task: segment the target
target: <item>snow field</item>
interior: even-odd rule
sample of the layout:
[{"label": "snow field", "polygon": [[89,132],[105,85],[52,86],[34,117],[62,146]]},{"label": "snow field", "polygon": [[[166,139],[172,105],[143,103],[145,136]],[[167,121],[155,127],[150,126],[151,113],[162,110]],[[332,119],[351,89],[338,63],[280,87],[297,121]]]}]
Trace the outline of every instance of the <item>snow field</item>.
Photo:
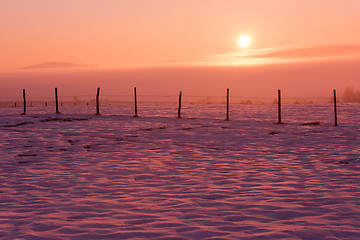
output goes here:
[{"label": "snow field", "polygon": [[[100,106],[101,116],[96,116],[94,106],[65,107],[60,109],[63,114],[54,114],[52,108],[29,108],[27,115],[20,116],[20,108],[0,109],[1,151],[0,188],[0,238],[5,239],[221,239],[360,239],[360,175],[359,104],[339,104],[339,127],[333,127],[332,105],[283,105],[283,124],[274,124],[277,119],[276,106],[262,105],[235,105],[230,107],[230,121],[225,121],[225,105],[194,105],[184,106],[181,119],[176,119],[177,105],[139,105],[139,118],[132,118],[133,110],[131,105],[109,106]],[[319,122],[319,125],[301,125],[310,122]]]}]

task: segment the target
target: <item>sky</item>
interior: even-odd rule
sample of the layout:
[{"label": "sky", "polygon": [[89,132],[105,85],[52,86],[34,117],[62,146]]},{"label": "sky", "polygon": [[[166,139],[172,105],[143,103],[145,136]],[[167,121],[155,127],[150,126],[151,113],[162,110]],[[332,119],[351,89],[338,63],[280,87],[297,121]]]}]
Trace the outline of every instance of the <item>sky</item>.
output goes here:
[{"label": "sky", "polygon": [[[327,68],[325,62],[357,62],[360,58],[360,33],[357,28],[360,24],[360,0],[316,0],[312,1],[296,0],[155,0],[109,0],[105,1],[97,0],[0,0],[0,27],[1,31],[0,58],[0,73],[13,74],[9,76],[15,79],[19,74],[24,78],[24,71],[53,67],[67,71],[70,65],[75,68],[84,67],[92,69],[125,69],[129,68],[144,69],[172,68],[175,75],[181,67],[183,72],[198,66],[200,72],[206,72],[209,68],[230,67],[246,68],[251,67],[253,71],[264,69],[265,65],[273,65],[272,73],[278,68],[287,71],[290,63],[292,68],[314,64]],[[250,46],[241,48],[237,42],[239,37],[245,34],[251,38]],[[354,83],[358,73],[354,69],[348,84]],[[269,80],[283,76],[281,72],[276,75],[269,76]],[[165,78],[156,71],[152,71],[158,78]],[[316,69],[312,69],[314,76],[318,76]],[[228,73],[222,69],[225,79]],[[4,75],[0,75],[0,81],[4,81]],[[324,84],[327,76],[323,76],[322,80]],[[202,74],[203,78],[212,77]]]}]

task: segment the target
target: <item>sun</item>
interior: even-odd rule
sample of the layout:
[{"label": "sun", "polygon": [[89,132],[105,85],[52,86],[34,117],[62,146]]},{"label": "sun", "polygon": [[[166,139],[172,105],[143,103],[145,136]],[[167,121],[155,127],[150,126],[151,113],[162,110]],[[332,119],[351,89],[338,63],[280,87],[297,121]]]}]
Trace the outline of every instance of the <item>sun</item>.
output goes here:
[{"label": "sun", "polygon": [[238,43],[241,47],[245,48],[249,46],[251,41],[250,37],[246,35],[242,35],[240,38],[239,36]]}]

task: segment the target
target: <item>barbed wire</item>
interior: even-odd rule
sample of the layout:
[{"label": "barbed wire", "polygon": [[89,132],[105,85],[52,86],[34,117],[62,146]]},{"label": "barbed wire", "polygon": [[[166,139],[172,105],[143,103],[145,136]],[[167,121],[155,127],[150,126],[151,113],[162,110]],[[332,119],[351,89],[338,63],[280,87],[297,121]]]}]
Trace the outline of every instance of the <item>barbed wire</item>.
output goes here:
[{"label": "barbed wire", "polygon": [[[245,96],[229,95],[230,99],[263,100],[277,100],[277,96],[271,97],[265,97]],[[211,99],[209,98],[216,99],[226,99],[226,95],[190,95],[182,94],[182,98],[200,98]],[[288,100],[329,100],[334,98],[330,96],[328,97],[281,97],[281,99]],[[167,95],[145,94],[137,94],[137,98],[178,98],[179,95]],[[61,99],[68,99],[70,98],[74,100],[81,100],[81,98],[91,98],[95,99],[96,95],[59,95],[58,98]],[[100,99],[109,98],[133,98],[135,95],[127,94],[121,94],[117,95],[109,94],[100,94]],[[26,99],[29,100],[35,99],[42,100],[50,100],[55,99],[55,96],[27,96]],[[18,96],[16,97],[0,97],[0,101],[6,100],[17,101],[22,101],[22,96]],[[345,100],[360,101],[360,97],[338,97],[336,98],[344,101]]]},{"label": "barbed wire", "polygon": [[[317,97],[283,97],[280,99],[297,100],[320,100],[331,99],[334,97],[321,97],[323,98]],[[230,98],[237,99],[257,99],[262,100],[277,99],[277,97],[262,97],[242,96],[230,96]],[[219,96],[197,95],[182,95],[182,97],[199,98],[221,98],[226,99],[226,96]],[[144,97],[165,98],[171,98],[173,97],[177,99],[178,95],[137,95],[137,97]],[[73,98],[90,97],[94,98],[97,96],[91,95],[83,95],[67,96],[63,96],[59,95],[58,97],[59,99],[64,98]],[[113,97],[117,98],[124,97],[132,98],[135,96],[131,95],[100,95],[100,97]],[[40,97],[28,96],[30,97],[26,97],[26,99],[54,99],[54,96],[44,96]],[[0,100],[22,99],[22,97],[18,96],[20,97],[0,97]],[[337,97],[337,99],[344,99],[349,100],[360,99],[356,97],[348,98],[350,97]]]}]

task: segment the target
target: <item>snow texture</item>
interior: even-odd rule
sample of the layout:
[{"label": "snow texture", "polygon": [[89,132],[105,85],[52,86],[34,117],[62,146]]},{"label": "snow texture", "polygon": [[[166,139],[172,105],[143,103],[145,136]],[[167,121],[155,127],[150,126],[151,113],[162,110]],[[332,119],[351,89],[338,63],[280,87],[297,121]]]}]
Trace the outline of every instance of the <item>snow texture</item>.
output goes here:
[{"label": "snow texture", "polygon": [[63,114],[55,114],[53,108],[28,108],[27,115],[20,115],[22,108],[0,108],[0,165],[0,239],[152,239],[165,240],[200,239],[360,239],[360,139],[359,104],[339,104],[338,109],[338,127],[333,126],[333,110],[331,104],[317,105],[284,105],[283,110],[283,124],[274,124],[277,120],[277,105],[231,105],[230,121],[225,121],[225,105],[190,105],[183,108],[183,118],[177,119],[177,105],[148,105],[139,106],[139,118],[132,117],[133,110],[131,105],[109,106],[100,106],[101,116],[94,115],[94,106],[64,107],[60,109]]}]

